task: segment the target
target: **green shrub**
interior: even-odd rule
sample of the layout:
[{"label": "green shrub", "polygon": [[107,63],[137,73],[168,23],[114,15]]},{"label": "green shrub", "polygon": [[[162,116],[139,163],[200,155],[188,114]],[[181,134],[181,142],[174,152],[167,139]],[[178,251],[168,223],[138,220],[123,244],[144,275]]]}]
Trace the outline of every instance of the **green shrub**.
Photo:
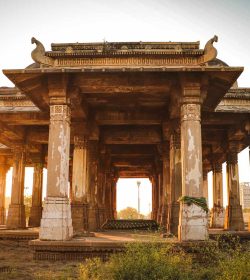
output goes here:
[{"label": "green shrub", "polygon": [[89,260],[81,266],[80,279],[85,280],[97,280],[101,279],[118,280],[153,280],[168,279],[179,280],[191,279],[191,271],[192,267],[191,258],[181,251],[177,253],[173,253],[171,246],[163,243],[149,242],[145,243],[139,242],[137,243],[133,243],[128,245],[124,253],[112,255],[108,262],[104,263],[97,259]]},{"label": "green shrub", "polygon": [[162,280],[166,279],[173,280],[231,280],[246,280],[250,279],[250,253],[249,242],[244,247],[239,243],[239,239],[228,235],[224,235],[219,237],[216,241],[211,242],[207,242],[205,246],[194,245],[188,253],[167,243],[160,243],[155,241],[149,242],[137,242],[127,245],[124,253],[116,254],[112,255],[108,261],[104,263],[98,259],[88,260],[80,266],[80,279],[85,280],[99,280],[103,279],[110,280]]}]

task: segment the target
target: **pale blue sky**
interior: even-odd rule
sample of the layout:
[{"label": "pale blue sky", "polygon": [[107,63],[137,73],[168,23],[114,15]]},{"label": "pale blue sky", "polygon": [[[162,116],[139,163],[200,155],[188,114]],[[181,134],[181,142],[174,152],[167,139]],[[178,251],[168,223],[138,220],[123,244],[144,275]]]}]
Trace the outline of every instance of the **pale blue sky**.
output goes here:
[{"label": "pale blue sky", "polygon": [[[75,42],[102,41],[105,37],[107,41],[200,41],[202,49],[207,41],[215,34],[219,36],[219,41],[216,45],[218,52],[218,57],[233,66],[245,66],[245,71],[239,80],[240,86],[250,86],[250,57],[249,52],[250,38],[249,34],[250,22],[250,0],[244,0],[155,0],[128,0],[124,1],[112,0],[73,0],[69,1],[59,0],[0,0],[0,36],[1,40],[0,49],[0,69],[7,68],[22,68],[32,63],[30,56],[31,51],[34,47],[30,42],[32,35],[43,42],[48,51],[52,42]],[[1,72],[0,77],[0,85],[10,84]]]}]

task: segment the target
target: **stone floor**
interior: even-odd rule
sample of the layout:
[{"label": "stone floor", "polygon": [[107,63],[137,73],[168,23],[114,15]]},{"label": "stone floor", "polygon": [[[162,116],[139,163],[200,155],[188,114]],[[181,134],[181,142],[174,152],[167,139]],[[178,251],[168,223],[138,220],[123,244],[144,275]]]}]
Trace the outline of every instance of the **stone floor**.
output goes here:
[{"label": "stone floor", "polygon": [[[33,256],[35,260],[55,260],[59,261],[68,260],[73,261],[77,260],[81,261],[87,258],[98,257],[105,259],[111,254],[122,251],[128,242],[143,241],[147,242],[149,241],[164,242],[179,243],[177,238],[173,236],[166,236],[163,238],[161,232],[140,231],[112,230],[87,234],[83,233],[75,235],[73,239],[69,241],[40,241],[38,238],[38,234],[39,228],[29,228],[22,230],[7,230],[4,226],[0,226],[0,240],[15,240],[20,242],[22,241],[29,241],[29,246],[30,252],[33,252]],[[227,233],[238,236],[244,240],[250,240],[250,232],[246,231],[239,232],[227,231],[220,229],[209,229],[209,235],[211,239],[216,239],[216,236]]]}]

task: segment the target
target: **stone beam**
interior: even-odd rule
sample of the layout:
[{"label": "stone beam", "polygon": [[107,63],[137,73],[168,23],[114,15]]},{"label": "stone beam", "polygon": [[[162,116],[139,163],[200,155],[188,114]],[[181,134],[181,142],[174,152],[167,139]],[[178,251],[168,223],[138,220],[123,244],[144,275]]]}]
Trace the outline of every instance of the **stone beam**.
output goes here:
[{"label": "stone beam", "polygon": [[105,144],[156,144],[161,142],[161,131],[159,127],[128,127],[122,128],[118,127],[120,128],[111,128],[107,129],[107,128],[102,130],[102,139]]},{"label": "stone beam", "polygon": [[15,114],[3,113],[1,113],[1,122],[6,123],[6,124],[15,126],[18,125],[29,125],[27,126],[34,125],[38,125],[40,126],[49,125],[49,116],[47,113],[41,112],[34,112],[16,113],[15,111]]},{"label": "stone beam", "polygon": [[95,119],[99,125],[157,125],[161,123],[161,118],[162,120],[161,113],[158,111],[152,111],[152,110],[147,112],[146,110],[142,111],[138,110],[124,111],[126,110],[98,110],[95,115]]}]

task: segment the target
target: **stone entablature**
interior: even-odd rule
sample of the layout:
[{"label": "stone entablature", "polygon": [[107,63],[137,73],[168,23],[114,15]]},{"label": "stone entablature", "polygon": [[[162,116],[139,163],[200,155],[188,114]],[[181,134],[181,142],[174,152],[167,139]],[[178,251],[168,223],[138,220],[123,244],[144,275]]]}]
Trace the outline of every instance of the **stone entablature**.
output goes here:
[{"label": "stone entablature", "polygon": [[114,42],[92,43],[78,43],[52,44],[52,51],[46,51],[42,43],[33,37],[32,42],[38,46],[32,51],[32,57],[35,62],[40,64],[40,67],[58,67],[81,66],[95,66],[102,65],[111,66],[118,65],[122,66],[131,65],[144,66],[163,65],[201,65],[216,59],[217,54],[217,50],[213,47],[213,43],[218,41],[218,37],[216,35],[206,43],[204,50],[199,48],[199,42],[130,42]]}]

